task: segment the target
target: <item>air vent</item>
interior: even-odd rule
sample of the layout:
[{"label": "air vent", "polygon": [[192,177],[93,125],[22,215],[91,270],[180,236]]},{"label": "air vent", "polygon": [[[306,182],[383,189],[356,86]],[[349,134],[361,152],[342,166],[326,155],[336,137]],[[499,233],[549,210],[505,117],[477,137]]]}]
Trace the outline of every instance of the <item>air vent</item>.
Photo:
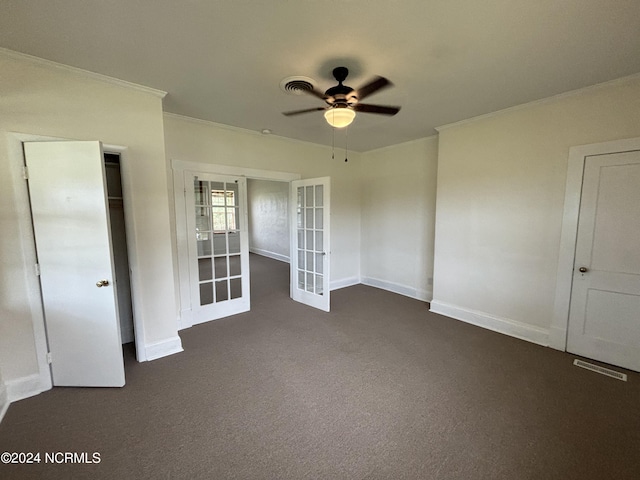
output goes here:
[{"label": "air vent", "polygon": [[311,78],[300,76],[296,76],[283,79],[280,83],[280,87],[285,93],[293,95],[303,95],[305,91],[309,91],[314,89],[314,82]]},{"label": "air vent", "polygon": [[598,365],[592,364],[581,360],[575,359],[573,364],[580,367],[623,381],[627,382],[627,375],[619,372],[602,367]]}]

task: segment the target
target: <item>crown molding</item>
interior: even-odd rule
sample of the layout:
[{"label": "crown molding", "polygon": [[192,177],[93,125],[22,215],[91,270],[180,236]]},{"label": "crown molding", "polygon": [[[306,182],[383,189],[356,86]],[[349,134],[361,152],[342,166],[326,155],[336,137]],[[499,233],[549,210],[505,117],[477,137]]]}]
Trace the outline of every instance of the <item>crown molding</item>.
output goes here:
[{"label": "crown molding", "polygon": [[436,127],[435,130],[440,133],[444,130],[461,126],[496,117],[506,113],[510,113],[529,108],[555,102],[564,99],[609,87],[616,86],[638,80],[640,80],[640,73],[633,74],[612,80],[565,92],[541,99],[510,107],[485,114]]},{"label": "crown molding", "polygon": [[105,75],[75,67],[34,56],[0,47],[0,53],[8,57],[29,62],[33,64],[65,71],[91,79],[114,85],[121,87],[138,91],[149,94],[162,99],[167,95],[167,92],[138,84],[119,79]]}]

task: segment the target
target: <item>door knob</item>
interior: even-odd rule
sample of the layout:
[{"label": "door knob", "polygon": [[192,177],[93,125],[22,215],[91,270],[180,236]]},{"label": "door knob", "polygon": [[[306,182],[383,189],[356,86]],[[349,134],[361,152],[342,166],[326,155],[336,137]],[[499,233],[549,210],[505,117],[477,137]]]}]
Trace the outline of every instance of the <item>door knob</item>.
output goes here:
[{"label": "door knob", "polygon": [[96,281],[96,286],[99,288],[104,286],[108,286],[109,285],[109,281],[105,279],[106,280],[101,280],[97,282]]},{"label": "door knob", "polygon": [[579,272],[584,273],[585,273],[589,270],[588,269],[587,267],[580,267],[579,270]]}]

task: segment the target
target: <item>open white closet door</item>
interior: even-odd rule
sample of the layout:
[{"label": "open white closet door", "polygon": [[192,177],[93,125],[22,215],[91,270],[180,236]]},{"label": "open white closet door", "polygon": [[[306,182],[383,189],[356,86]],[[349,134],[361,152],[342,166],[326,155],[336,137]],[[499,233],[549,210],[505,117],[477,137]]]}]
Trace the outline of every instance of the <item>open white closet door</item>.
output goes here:
[{"label": "open white closet door", "polygon": [[24,144],[30,198],[48,342],[50,351],[53,385],[60,386],[116,387],[125,385],[124,363],[119,325],[104,165],[102,147],[99,142],[29,142]]},{"label": "open white closet door", "polygon": [[330,311],[329,272],[330,258],[330,177],[291,181],[290,203],[291,207],[291,234],[290,293],[292,299],[310,306],[326,311]]},{"label": "open white closet door", "polygon": [[185,172],[185,183],[189,260],[189,268],[192,323],[196,324],[244,312],[250,310],[250,289],[246,178],[202,173]]}]

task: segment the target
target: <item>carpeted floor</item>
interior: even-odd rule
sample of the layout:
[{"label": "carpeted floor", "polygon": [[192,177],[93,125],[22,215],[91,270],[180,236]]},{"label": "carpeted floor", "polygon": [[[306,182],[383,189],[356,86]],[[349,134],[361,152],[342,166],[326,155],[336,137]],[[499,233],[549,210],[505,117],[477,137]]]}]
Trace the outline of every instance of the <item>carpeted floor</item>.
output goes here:
[{"label": "carpeted floor", "polygon": [[[327,314],[290,301],[288,294],[288,264],[252,255],[252,312],[180,331],[186,352],[151,362],[135,363],[131,349],[127,350],[126,385],[123,389],[58,388],[11,405],[0,427],[0,452],[41,452],[40,465],[0,465],[0,478],[296,479],[351,480],[393,479],[563,479],[640,479],[640,374],[630,372],[626,383],[572,366],[575,357],[429,313],[425,303],[362,285],[332,291],[332,312]],[[99,453],[100,464],[44,464],[45,452]]]}]

